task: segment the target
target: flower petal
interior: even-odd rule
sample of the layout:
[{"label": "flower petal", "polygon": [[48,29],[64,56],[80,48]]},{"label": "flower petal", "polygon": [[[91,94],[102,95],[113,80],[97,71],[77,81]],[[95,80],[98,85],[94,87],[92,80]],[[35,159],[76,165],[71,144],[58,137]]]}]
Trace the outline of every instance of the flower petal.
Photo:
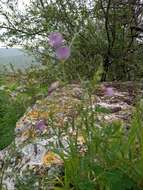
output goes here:
[{"label": "flower petal", "polygon": [[54,32],[50,34],[48,38],[49,38],[49,43],[52,47],[56,48],[62,45],[63,45],[64,39],[61,33],[57,32]]},{"label": "flower petal", "polygon": [[60,48],[56,49],[56,55],[57,59],[61,60],[65,60],[69,58],[71,53],[70,48],[66,46],[61,46],[63,47],[58,47]]}]

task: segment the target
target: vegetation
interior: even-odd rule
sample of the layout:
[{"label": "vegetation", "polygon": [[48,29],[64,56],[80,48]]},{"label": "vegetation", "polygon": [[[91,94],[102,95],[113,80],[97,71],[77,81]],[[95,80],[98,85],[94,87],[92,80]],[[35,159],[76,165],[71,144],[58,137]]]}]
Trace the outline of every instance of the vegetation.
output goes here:
[{"label": "vegetation", "polygon": [[[142,168],[143,162],[143,142],[142,137],[143,131],[142,126],[143,122],[141,118],[143,111],[141,104],[138,104],[134,112],[134,116],[130,124],[130,128],[128,129],[119,122],[115,122],[110,124],[100,123],[101,128],[97,123],[97,120],[95,115],[95,110],[87,108],[83,109],[82,107],[78,108],[80,120],[78,122],[72,121],[63,127],[63,131],[67,132],[68,127],[73,127],[75,131],[74,136],[71,136],[69,144],[69,149],[62,152],[55,149],[55,151],[64,161],[64,172],[62,176],[53,180],[50,179],[46,176],[46,172],[40,176],[36,173],[31,172],[24,180],[17,176],[16,187],[17,190],[28,190],[32,188],[36,189],[40,188],[44,190],[49,190],[49,187],[53,185],[55,190],[104,190],[116,190],[114,189],[123,190],[142,190],[143,186],[142,182],[143,176]],[[77,138],[80,133],[84,138],[84,145],[81,150]],[[99,113],[97,108],[96,113]],[[61,147],[63,146],[61,143]]]},{"label": "vegetation", "polygon": [[[1,104],[0,111],[0,144],[0,149],[2,149],[4,148],[12,142],[14,137],[14,131],[15,125],[17,121],[22,115],[24,111],[24,110],[18,101],[13,102],[10,100],[8,95],[2,92],[0,92],[0,106]],[[19,109],[20,107],[21,109]],[[21,112],[19,111],[21,110]]]},{"label": "vegetation", "polygon": [[[71,44],[72,50],[72,55],[67,64],[66,65],[66,72],[72,71],[72,78],[76,80],[78,75],[82,78],[92,78],[100,65],[103,65],[102,81],[107,80],[138,80],[142,75],[142,38],[142,14],[143,10],[142,1],[138,0],[130,1],[123,0],[119,1],[109,0],[86,1],[82,0],[75,1],[71,0],[53,0],[49,1],[45,0],[31,0],[29,6],[26,7],[25,11],[18,11],[16,1],[12,0],[5,4],[1,3],[1,9],[0,13],[5,20],[2,20],[0,24],[0,28],[7,30],[1,34],[1,39],[9,45],[21,45],[32,52],[44,64],[50,64],[53,59],[53,55],[48,43],[48,37],[51,32],[58,31],[63,34],[68,44]],[[5,12],[5,6],[9,11]]]},{"label": "vegetation", "polygon": [[[5,2],[0,0],[0,14],[2,18],[0,22],[0,29],[5,32],[0,33],[0,39],[9,46],[20,45],[30,54],[31,54],[43,65],[29,68],[24,71],[16,71],[12,68],[13,72],[11,76],[6,73],[0,75],[0,150],[8,146],[14,140],[14,130],[16,122],[24,113],[26,109],[34,104],[36,100],[47,96],[49,85],[53,82],[58,80],[64,83],[71,83],[74,81],[83,82],[87,88],[89,95],[95,85],[100,82],[107,81],[142,81],[143,72],[143,68],[142,64],[143,60],[143,30],[142,25],[143,4],[141,0],[96,0],[76,0],[56,0],[31,0],[29,6],[28,4],[23,12],[16,8],[18,5],[16,0],[12,0]],[[17,177],[16,186],[17,190],[21,190],[40,189],[45,190],[49,188],[48,183],[57,184],[55,190],[138,190],[143,190],[143,126],[142,116],[143,112],[140,96],[131,120],[129,129],[124,128],[121,123],[106,123],[100,122],[100,128],[97,124],[97,120],[95,112],[103,112],[106,110],[98,109],[96,110],[79,108],[78,111],[80,120],[77,122],[70,122],[64,127],[65,133],[68,126],[72,126],[75,130],[75,137],[71,138],[69,143],[68,158],[66,150],[63,152],[54,151],[64,160],[64,173],[62,177],[51,182],[46,178],[46,174],[42,177],[32,173],[30,178],[24,181]],[[54,32],[62,35],[60,47],[51,45],[49,37]],[[78,149],[77,138],[79,132],[84,137],[84,149],[82,153]],[[68,51],[65,59],[56,52],[64,47]],[[34,180],[38,182],[36,188]],[[2,173],[0,170],[0,177],[2,178]],[[2,186],[0,178],[0,188]]]},{"label": "vegetation", "polygon": [[31,70],[26,73],[21,71],[17,72],[13,69],[13,74],[7,75],[8,74],[0,75],[0,83],[1,87],[0,92],[0,135],[0,150],[4,148],[12,142],[14,138],[14,131],[16,123],[18,120],[24,113],[28,107],[33,105],[38,98],[40,98],[44,97],[47,93],[48,86],[47,85],[47,80],[43,78],[40,78],[40,70],[32,69],[31,67]]},{"label": "vegetation", "polygon": [[[80,110],[81,121],[83,122],[76,125],[76,123],[74,127],[77,133],[81,133],[83,135],[85,142],[85,151],[82,156],[79,150],[76,136],[75,134],[75,139],[71,139],[69,155],[68,159],[64,159],[65,168],[65,172],[64,185],[63,189],[90,190],[94,189],[103,190],[101,189],[110,190],[116,190],[114,189],[123,190],[134,190],[138,190],[143,188],[142,183],[143,174],[141,165],[143,161],[142,156],[142,122],[141,117],[142,111],[138,106],[136,111],[135,109],[134,117],[131,123],[131,127],[128,131],[119,123],[114,123],[106,125],[107,124],[103,123],[101,128],[97,127],[97,123],[94,112],[93,115],[91,110]],[[60,155],[63,157],[64,153]],[[89,111],[92,113],[89,115]],[[71,185],[73,186],[71,189]]]}]

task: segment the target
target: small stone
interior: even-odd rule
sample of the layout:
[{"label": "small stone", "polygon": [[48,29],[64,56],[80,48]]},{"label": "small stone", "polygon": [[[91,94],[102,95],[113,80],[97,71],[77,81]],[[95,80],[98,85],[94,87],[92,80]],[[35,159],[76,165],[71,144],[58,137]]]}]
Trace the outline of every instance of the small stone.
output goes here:
[{"label": "small stone", "polygon": [[60,84],[59,81],[55,81],[57,82],[53,82],[48,89],[48,96],[50,94],[58,88]]}]

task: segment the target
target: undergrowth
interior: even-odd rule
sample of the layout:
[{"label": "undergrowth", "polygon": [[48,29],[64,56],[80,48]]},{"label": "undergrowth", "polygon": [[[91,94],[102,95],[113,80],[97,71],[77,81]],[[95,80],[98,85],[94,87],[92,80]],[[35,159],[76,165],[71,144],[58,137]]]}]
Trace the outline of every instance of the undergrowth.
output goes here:
[{"label": "undergrowth", "polygon": [[[134,111],[132,120],[129,129],[125,128],[127,127],[118,122],[114,122],[110,124],[102,123],[98,126],[94,110],[80,110],[81,123],[74,123],[74,128],[76,132],[75,138],[71,138],[68,151],[60,152],[59,154],[64,161],[65,171],[63,186],[61,190],[102,190],[142,190],[143,188],[143,134],[143,125],[142,116],[143,110],[138,105],[135,111]],[[77,138],[79,133],[83,136],[84,140],[84,149],[81,154],[78,147]]]},{"label": "undergrowth", "polygon": [[[18,120],[24,113],[28,107],[33,105],[36,101],[37,99],[42,98],[47,92],[48,86],[45,81],[40,83],[41,79],[38,77],[40,73],[35,70],[31,69],[28,71],[24,74],[19,71],[20,72],[9,74],[11,75],[0,75],[0,127],[0,150],[5,148],[7,146],[13,141],[14,137],[14,131],[16,124]],[[35,79],[38,78],[37,80]]]},{"label": "undergrowth", "polygon": [[[143,126],[142,116],[143,110],[139,103],[134,111],[133,116],[130,122],[130,127],[126,129],[126,124],[119,122],[106,123],[101,121],[100,124],[97,119],[96,114],[101,113],[101,109],[80,108],[79,110],[78,108],[79,118],[77,122],[73,117],[73,120],[65,125],[63,129],[67,133],[69,127],[74,129],[74,135],[69,136],[69,147],[67,150],[59,151],[59,149],[54,149],[55,153],[59,154],[59,156],[63,159],[64,163],[64,170],[62,175],[54,180],[50,180],[47,176],[46,172],[41,176],[31,173],[29,180],[25,181],[17,179],[17,189],[24,190],[34,189],[49,190],[50,186],[49,185],[53,184],[53,190],[143,190],[143,131],[142,124]],[[83,139],[83,143],[80,147],[78,143],[78,138],[79,134]],[[60,147],[65,147],[62,143]],[[107,113],[107,110],[104,112]]]},{"label": "undergrowth", "polygon": [[14,130],[17,120],[21,117],[25,110],[24,106],[22,106],[21,102],[12,100],[6,92],[0,91],[0,149],[2,149],[9,145],[13,140],[14,136]]},{"label": "undergrowth", "polygon": [[[78,112],[79,118],[78,123],[73,117],[73,121],[68,123],[64,128],[65,132],[71,126],[74,130],[74,137],[70,138],[68,149],[63,151],[55,150],[64,161],[64,172],[62,176],[58,178],[58,184],[56,180],[51,182],[46,176],[39,177],[39,176],[32,174],[30,179],[23,183],[23,181],[17,180],[17,189],[23,190],[25,189],[29,190],[35,188],[33,185],[38,179],[38,184],[37,189],[45,190],[49,190],[48,183],[56,183],[54,190],[143,190],[143,123],[142,118],[143,110],[139,103],[133,113],[133,116],[130,122],[130,127],[126,128],[125,124],[119,122],[107,123],[98,121],[96,115],[103,112],[109,113],[108,110],[106,110],[96,107],[96,109],[79,107]],[[12,82],[7,88],[5,81],[0,82],[6,86],[4,90],[0,90],[0,149],[5,148],[14,138],[14,130],[16,122],[23,114],[28,106],[30,106],[40,97],[46,95],[48,87],[47,81],[39,83],[39,80],[36,80],[37,76],[42,76],[32,72],[30,72],[26,79]],[[79,152],[78,140],[77,138],[79,134],[83,137],[84,141],[80,151]],[[18,88],[21,83],[22,88]],[[42,77],[41,81],[44,81]]]}]

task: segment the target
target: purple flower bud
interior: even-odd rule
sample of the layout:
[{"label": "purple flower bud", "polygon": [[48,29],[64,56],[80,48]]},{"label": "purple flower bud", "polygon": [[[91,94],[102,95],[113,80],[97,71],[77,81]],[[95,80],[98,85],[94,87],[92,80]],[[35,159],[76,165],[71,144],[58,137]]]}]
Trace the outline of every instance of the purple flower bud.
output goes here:
[{"label": "purple flower bud", "polygon": [[58,32],[54,32],[50,34],[48,38],[49,38],[49,43],[52,47],[56,48],[63,45],[64,40],[62,34]]},{"label": "purple flower bud", "polygon": [[43,120],[39,120],[36,124],[36,129],[41,130],[39,131],[43,131],[46,127],[45,122]]},{"label": "purple flower bud", "polygon": [[106,90],[105,93],[106,96],[113,96],[114,92],[113,88],[112,87],[108,87],[104,90]]},{"label": "purple flower bud", "polygon": [[60,48],[56,49],[56,55],[57,59],[61,60],[65,60],[69,58],[71,53],[70,50],[70,48],[66,46],[61,46],[63,47],[58,47]]}]

